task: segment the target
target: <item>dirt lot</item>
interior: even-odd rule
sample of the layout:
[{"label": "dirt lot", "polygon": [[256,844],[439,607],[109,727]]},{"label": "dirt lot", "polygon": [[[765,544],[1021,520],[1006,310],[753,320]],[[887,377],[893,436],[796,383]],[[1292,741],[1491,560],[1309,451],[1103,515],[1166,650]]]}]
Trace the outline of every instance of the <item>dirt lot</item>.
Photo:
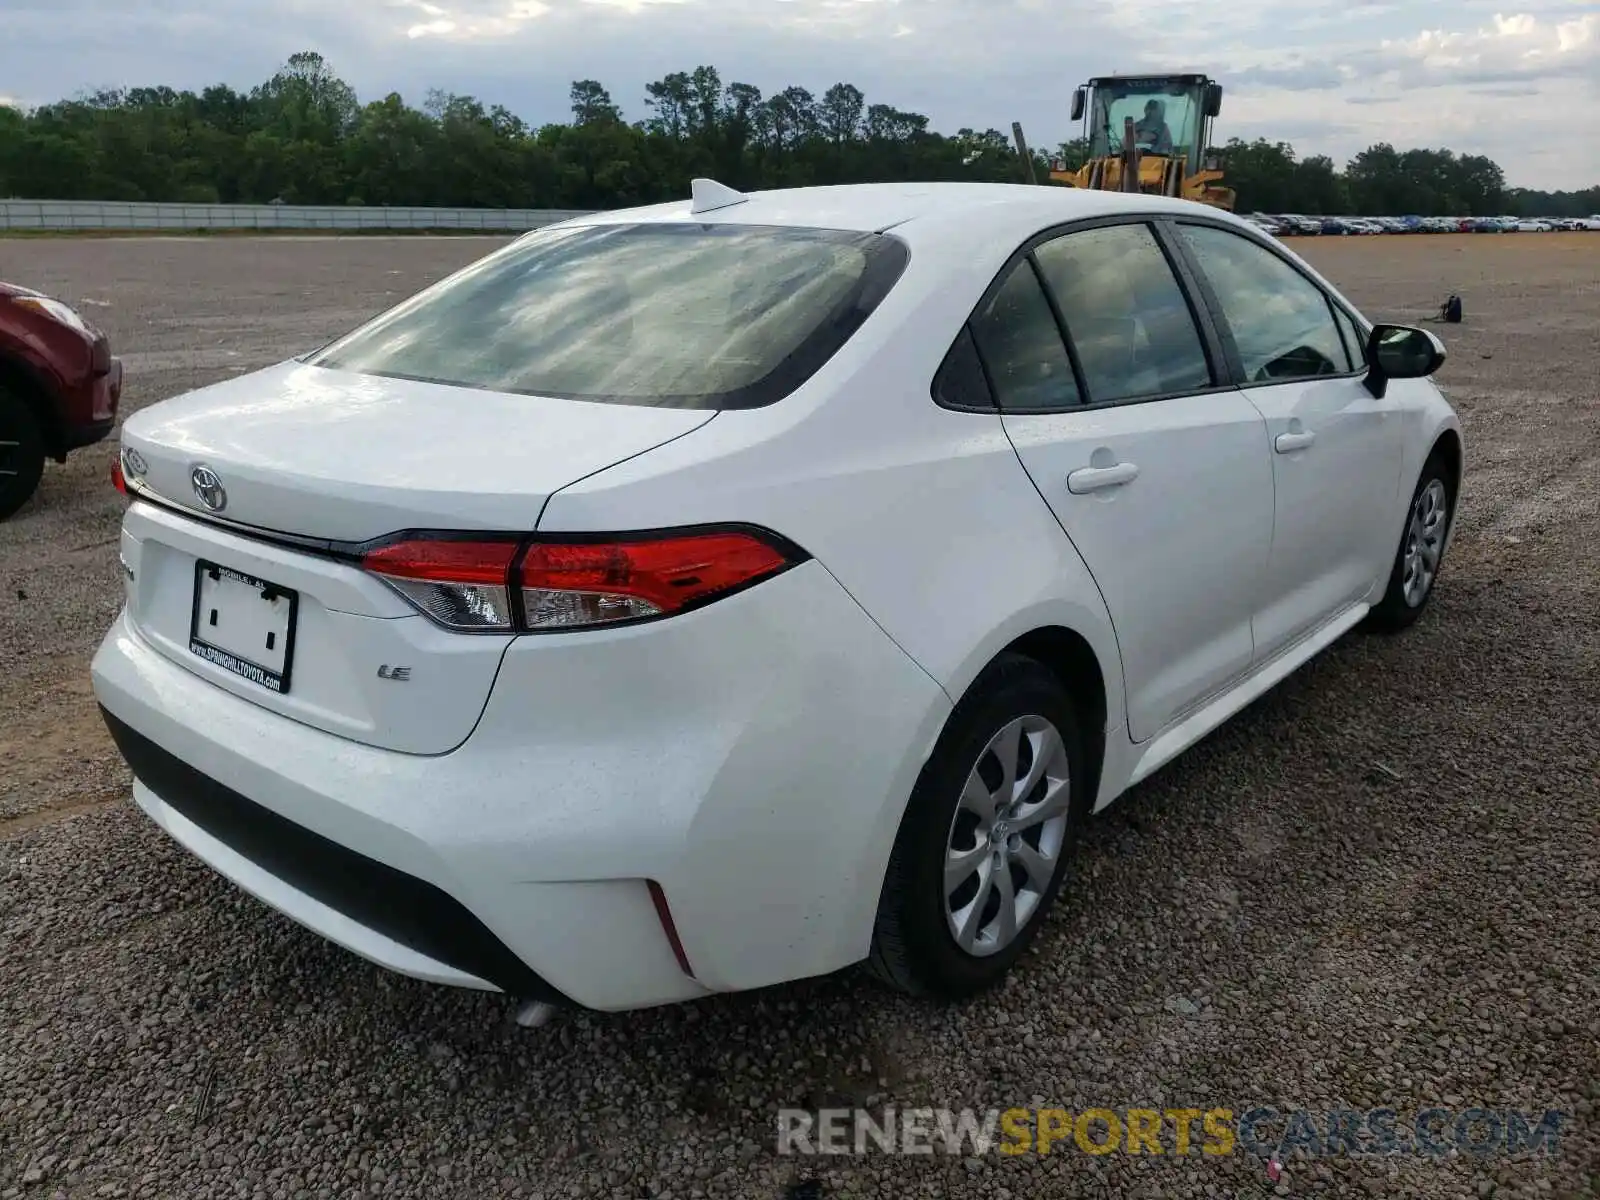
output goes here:
[{"label": "dirt lot", "polygon": [[[86,664],[119,601],[111,443],[48,470],[41,493],[0,536],[0,1196],[772,1196],[812,1172],[825,1196],[1594,1196],[1600,1174],[1600,731],[1600,234],[1303,239],[1299,248],[1374,317],[1419,320],[1453,290],[1467,303],[1441,381],[1464,416],[1469,466],[1460,533],[1429,616],[1397,641],[1351,637],[1096,822],[1038,948],[1011,986],[960,1011],[937,1011],[888,996],[853,974],[689,1007],[617,1017],[567,1017],[534,1034],[510,1027],[505,1002],[392,978],[271,914],[174,848],[126,800],[128,778],[92,710]],[[128,410],[305,349],[488,248],[484,240],[135,240],[0,241],[0,274],[76,301],[111,333],[128,366]],[[777,1107],[852,1102],[892,1105],[1365,1109],[1508,1108],[1571,1113],[1553,1157],[1292,1158],[1276,1188],[1257,1157],[990,1156],[800,1161],[772,1154]]]}]

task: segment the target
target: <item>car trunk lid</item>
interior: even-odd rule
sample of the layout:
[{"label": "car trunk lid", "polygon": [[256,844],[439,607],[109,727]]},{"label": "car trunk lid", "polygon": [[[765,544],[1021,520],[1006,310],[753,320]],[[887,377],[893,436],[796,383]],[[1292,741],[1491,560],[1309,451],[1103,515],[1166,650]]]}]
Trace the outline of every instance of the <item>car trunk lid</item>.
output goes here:
[{"label": "car trunk lid", "polygon": [[[685,434],[713,419],[712,411],[611,404],[508,394],[352,373],[290,362],[165,401],[126,420],[121,442],[144,460],[143,483],[169,503],[236,524],[319,539],[358,542],[413,528],[532,530],[545,499],[562,486]],[[212,487],[221,508],[202,499],[196,472]]]},{"label": "car trunk lid", "polygon": [[576,480],[696,429],[715,413],[515,396],[325,370],[290,363],[166,402],[130,417],[123,434],[124,466],[134,500],[123,526],[122,551],[129,619],[138,633],[176,663],[255,705],[342,737],[408,753],[446,753],[465,740],[481,713],[511,634],[452,632],[421,616],[391,585],[360,566],[358,545],[409,529],[530,533],[549,494]]}]

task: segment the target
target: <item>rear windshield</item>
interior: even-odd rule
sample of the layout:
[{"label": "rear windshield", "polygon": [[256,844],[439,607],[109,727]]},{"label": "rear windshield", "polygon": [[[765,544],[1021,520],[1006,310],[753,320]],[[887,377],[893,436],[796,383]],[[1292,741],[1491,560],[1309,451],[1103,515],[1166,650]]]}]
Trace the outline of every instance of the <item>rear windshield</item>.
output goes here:
[{"label": "rear windshield", "polygon": [[513,393],[651,406],[714,409],[755,407],[776,401],[802,384],[841,347],[897,280],[908,258],[903,242],[878,234],[763,226],[646,224],[578,227],[537,232],[474,264],[305,359],[310,365]]}]

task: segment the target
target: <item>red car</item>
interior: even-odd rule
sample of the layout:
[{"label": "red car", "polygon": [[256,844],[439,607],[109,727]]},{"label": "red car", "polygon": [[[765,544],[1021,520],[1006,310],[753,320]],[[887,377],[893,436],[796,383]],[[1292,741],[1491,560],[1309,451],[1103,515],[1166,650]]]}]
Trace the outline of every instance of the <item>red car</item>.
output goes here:
[{"label": "red car", "polygon": [[0,282],[0,521],[10,516],[30,498],[39,483],[46,457],[64,462],[69,451],[101,441],[114,427],[121,392],[122,364],[111,352],[107,337],[64,303],[23,287]]}]

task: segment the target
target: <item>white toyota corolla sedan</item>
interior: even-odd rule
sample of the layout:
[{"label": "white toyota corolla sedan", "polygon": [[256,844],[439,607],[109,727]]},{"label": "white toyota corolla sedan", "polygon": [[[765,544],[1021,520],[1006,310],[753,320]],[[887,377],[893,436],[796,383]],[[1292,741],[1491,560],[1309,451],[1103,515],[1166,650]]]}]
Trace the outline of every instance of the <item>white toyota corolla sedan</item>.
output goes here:
[{"label": "white toyota corolla sedan", "polygon": [[145,408],[122,431],[124,607],[93,662],[94,689],[150,819],[235,884],[354,953],[420,979],[508,993],[530,1008],[630,1009],[813,976],[862,961],[905,990],[954,1000],[999,980],[1040,930],[1082,822],[1356,626],[1396,631],[1418,618],[1438,577],[1463,473],[1459,420],[1429,378],[1445,354],[1428,331],[1369,323],[1319,273],[1242,219],[1182,201],[1046,187],[902,183],[742,194],[697,180],[694,200],[584,217],[525,235],[312,354]]}]

